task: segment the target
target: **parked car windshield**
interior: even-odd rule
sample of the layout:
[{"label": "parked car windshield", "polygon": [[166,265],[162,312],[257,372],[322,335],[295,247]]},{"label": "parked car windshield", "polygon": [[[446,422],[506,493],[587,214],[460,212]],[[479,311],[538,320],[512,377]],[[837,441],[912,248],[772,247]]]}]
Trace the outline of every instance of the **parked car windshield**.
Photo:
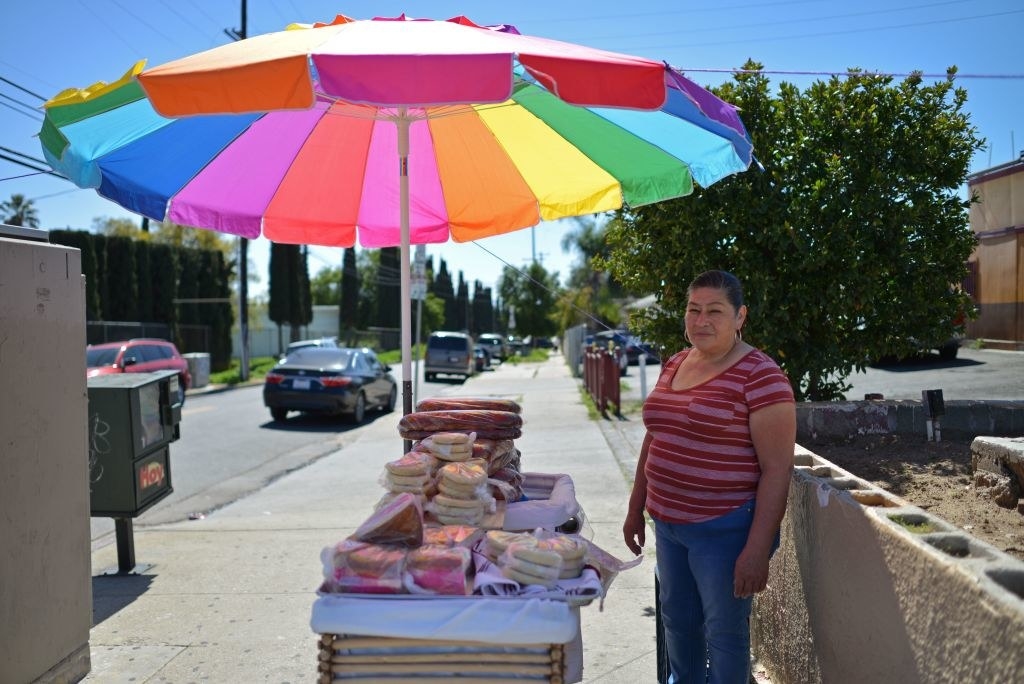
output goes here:
[{"label": "parked car windshield", "polygon": [[86,348],[86,355],[87,367],[92,368],[114,364],[119,351],[119,347],[109,347],[105,348]]},{"label": "parked car windshield", "polygon": [[321,347],[304,347],[289,353],[283,363],[290,365],[325,367],[333,367],[343,369],[348,369],[355,351],[350,349],[325,348]]},{"label": "parked car windshield", "polygon": [[467,347],[466,339],[461,337],[449,337],[434,337],[429,340],[428,345],[431,348],[452,351],[465,351]]}]

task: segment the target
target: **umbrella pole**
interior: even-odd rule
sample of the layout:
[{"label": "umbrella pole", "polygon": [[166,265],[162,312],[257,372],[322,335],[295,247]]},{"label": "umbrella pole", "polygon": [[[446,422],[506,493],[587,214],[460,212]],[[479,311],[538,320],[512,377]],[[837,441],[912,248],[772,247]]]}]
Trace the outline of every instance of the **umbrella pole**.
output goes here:
[{"label": "umbrella pole", "polygon": [[[400,107],[396,123],[399,160],[400,200],[400,295],[402,376],[403,416],[412,412],[411,329],[410,242],[408,166],[410,120],[405,107]],[[405,440],[403,453],[411,450],[411,440]]]}]

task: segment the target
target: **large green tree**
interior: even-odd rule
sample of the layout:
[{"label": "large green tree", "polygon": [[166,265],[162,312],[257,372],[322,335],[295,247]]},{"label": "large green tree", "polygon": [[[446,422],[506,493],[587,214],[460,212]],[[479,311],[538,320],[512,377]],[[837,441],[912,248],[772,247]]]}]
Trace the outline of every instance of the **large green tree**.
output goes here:
[{"label": "large green tree", "polygon": [[850,386],[846,377],[876,357],[911,352],[912,339],[926,344],[946,338],[969,302],[956,286],[966,274],[966,262],[975,242],[966,216],[970,202],[958,198],[973,154],[983,145],[965,110],[967,94],[949,79],[927,85],[916,75],[897,82],[891,77],[853,71],[801,89],[784,82],[773,92],[758,63],[751,63],[718,93],[739,107],[763,169],[754,168],[679,200],[621,211],[608,232],[612,273],[633,290],[658,293],[658,305],[640,318],[642,333],[674,350],[681,347],[687,283],[702,270],[719,267],[734,272],[744,283],[750,312],[743,338],[775,357],[787,372],[800,399],[839,399]]},{"label": "large green tree", "polygon": [[605,265],[610,254],[610,246],[606,238],[607,222],[600,222],[595,216],[573,218],[574,227],[563,236],[561,243],[562,250],[578,254],[571,268],[566,290],[561,295],[556,304],[559,328],[564,329],[582,323],[594,326],[616,327],[620,322],[620,302],[627,293],[620,282],[608,271]]},{"label": "large green tree", "polygon": [[314,305],[338,305],[341,300],[341,290],[342,268],[337,266],[322,267],[310,280],[310,296]]},{"label": "large green tree", "polygon": [[516,324],[514,329],[509,328],[508,332],[517,336],[550,337],[558,331],[554,303],[560,295],[560,289],[557,279],[557,274],[549,273],[539,262],[533,262],[524,272],[508,266],[504,267],[498,286],[500,296],[506,309],[514,307]]},{"label": "large green tree", "polygon": [[341,279],[341,290],[339,304],[339,335],[345,337],[357,328],[358,318],[358,310],[360,295],[360,283],[355,248],[345,248]]}]

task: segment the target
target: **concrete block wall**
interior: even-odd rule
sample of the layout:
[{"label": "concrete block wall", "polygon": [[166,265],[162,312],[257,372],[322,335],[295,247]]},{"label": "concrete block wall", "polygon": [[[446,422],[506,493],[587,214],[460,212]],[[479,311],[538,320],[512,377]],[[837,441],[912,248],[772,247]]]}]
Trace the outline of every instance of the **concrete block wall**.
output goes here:
[{"label": "concrete block wall", "polygon": [[799,448],[780,547],[772,564],[768,589],[755,599],[752,621],[752,645],[758,661],[766,668],[773,684],[800,684],[860,682],[936,683],[941,682],[1019,682],[1024,669],[1024,563],[967,534],[939,518],[855,476],[806,449]]},{"label": "concrete block wall", "polygon": [[[820,440],[845,439],[852,435],[888,434],[892,433],[926,435],[928,418],[922,402],[885,400],[881,401],[797,402],[798,441],[805,444]],[[945,415],[939,419],[942,436],[1024,436],[1024,401],[956,400],[945,402]]]}]

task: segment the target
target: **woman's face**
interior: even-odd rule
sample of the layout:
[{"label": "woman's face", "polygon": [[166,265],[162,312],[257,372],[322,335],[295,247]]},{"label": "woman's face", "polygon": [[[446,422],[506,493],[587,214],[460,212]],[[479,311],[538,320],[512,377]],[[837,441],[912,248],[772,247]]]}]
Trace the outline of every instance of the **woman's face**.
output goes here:
[{"label": "woman's face", "polygon": [[692,291],[689,298],[685,318],[685,329],[692,345],[704,351],[726,350],[732,347],[736,338],[736,333],[742,326],[746,313],[746,307],[742,306],[737,310],[729,301],[724,290],[713,288],[697,288]]}]

